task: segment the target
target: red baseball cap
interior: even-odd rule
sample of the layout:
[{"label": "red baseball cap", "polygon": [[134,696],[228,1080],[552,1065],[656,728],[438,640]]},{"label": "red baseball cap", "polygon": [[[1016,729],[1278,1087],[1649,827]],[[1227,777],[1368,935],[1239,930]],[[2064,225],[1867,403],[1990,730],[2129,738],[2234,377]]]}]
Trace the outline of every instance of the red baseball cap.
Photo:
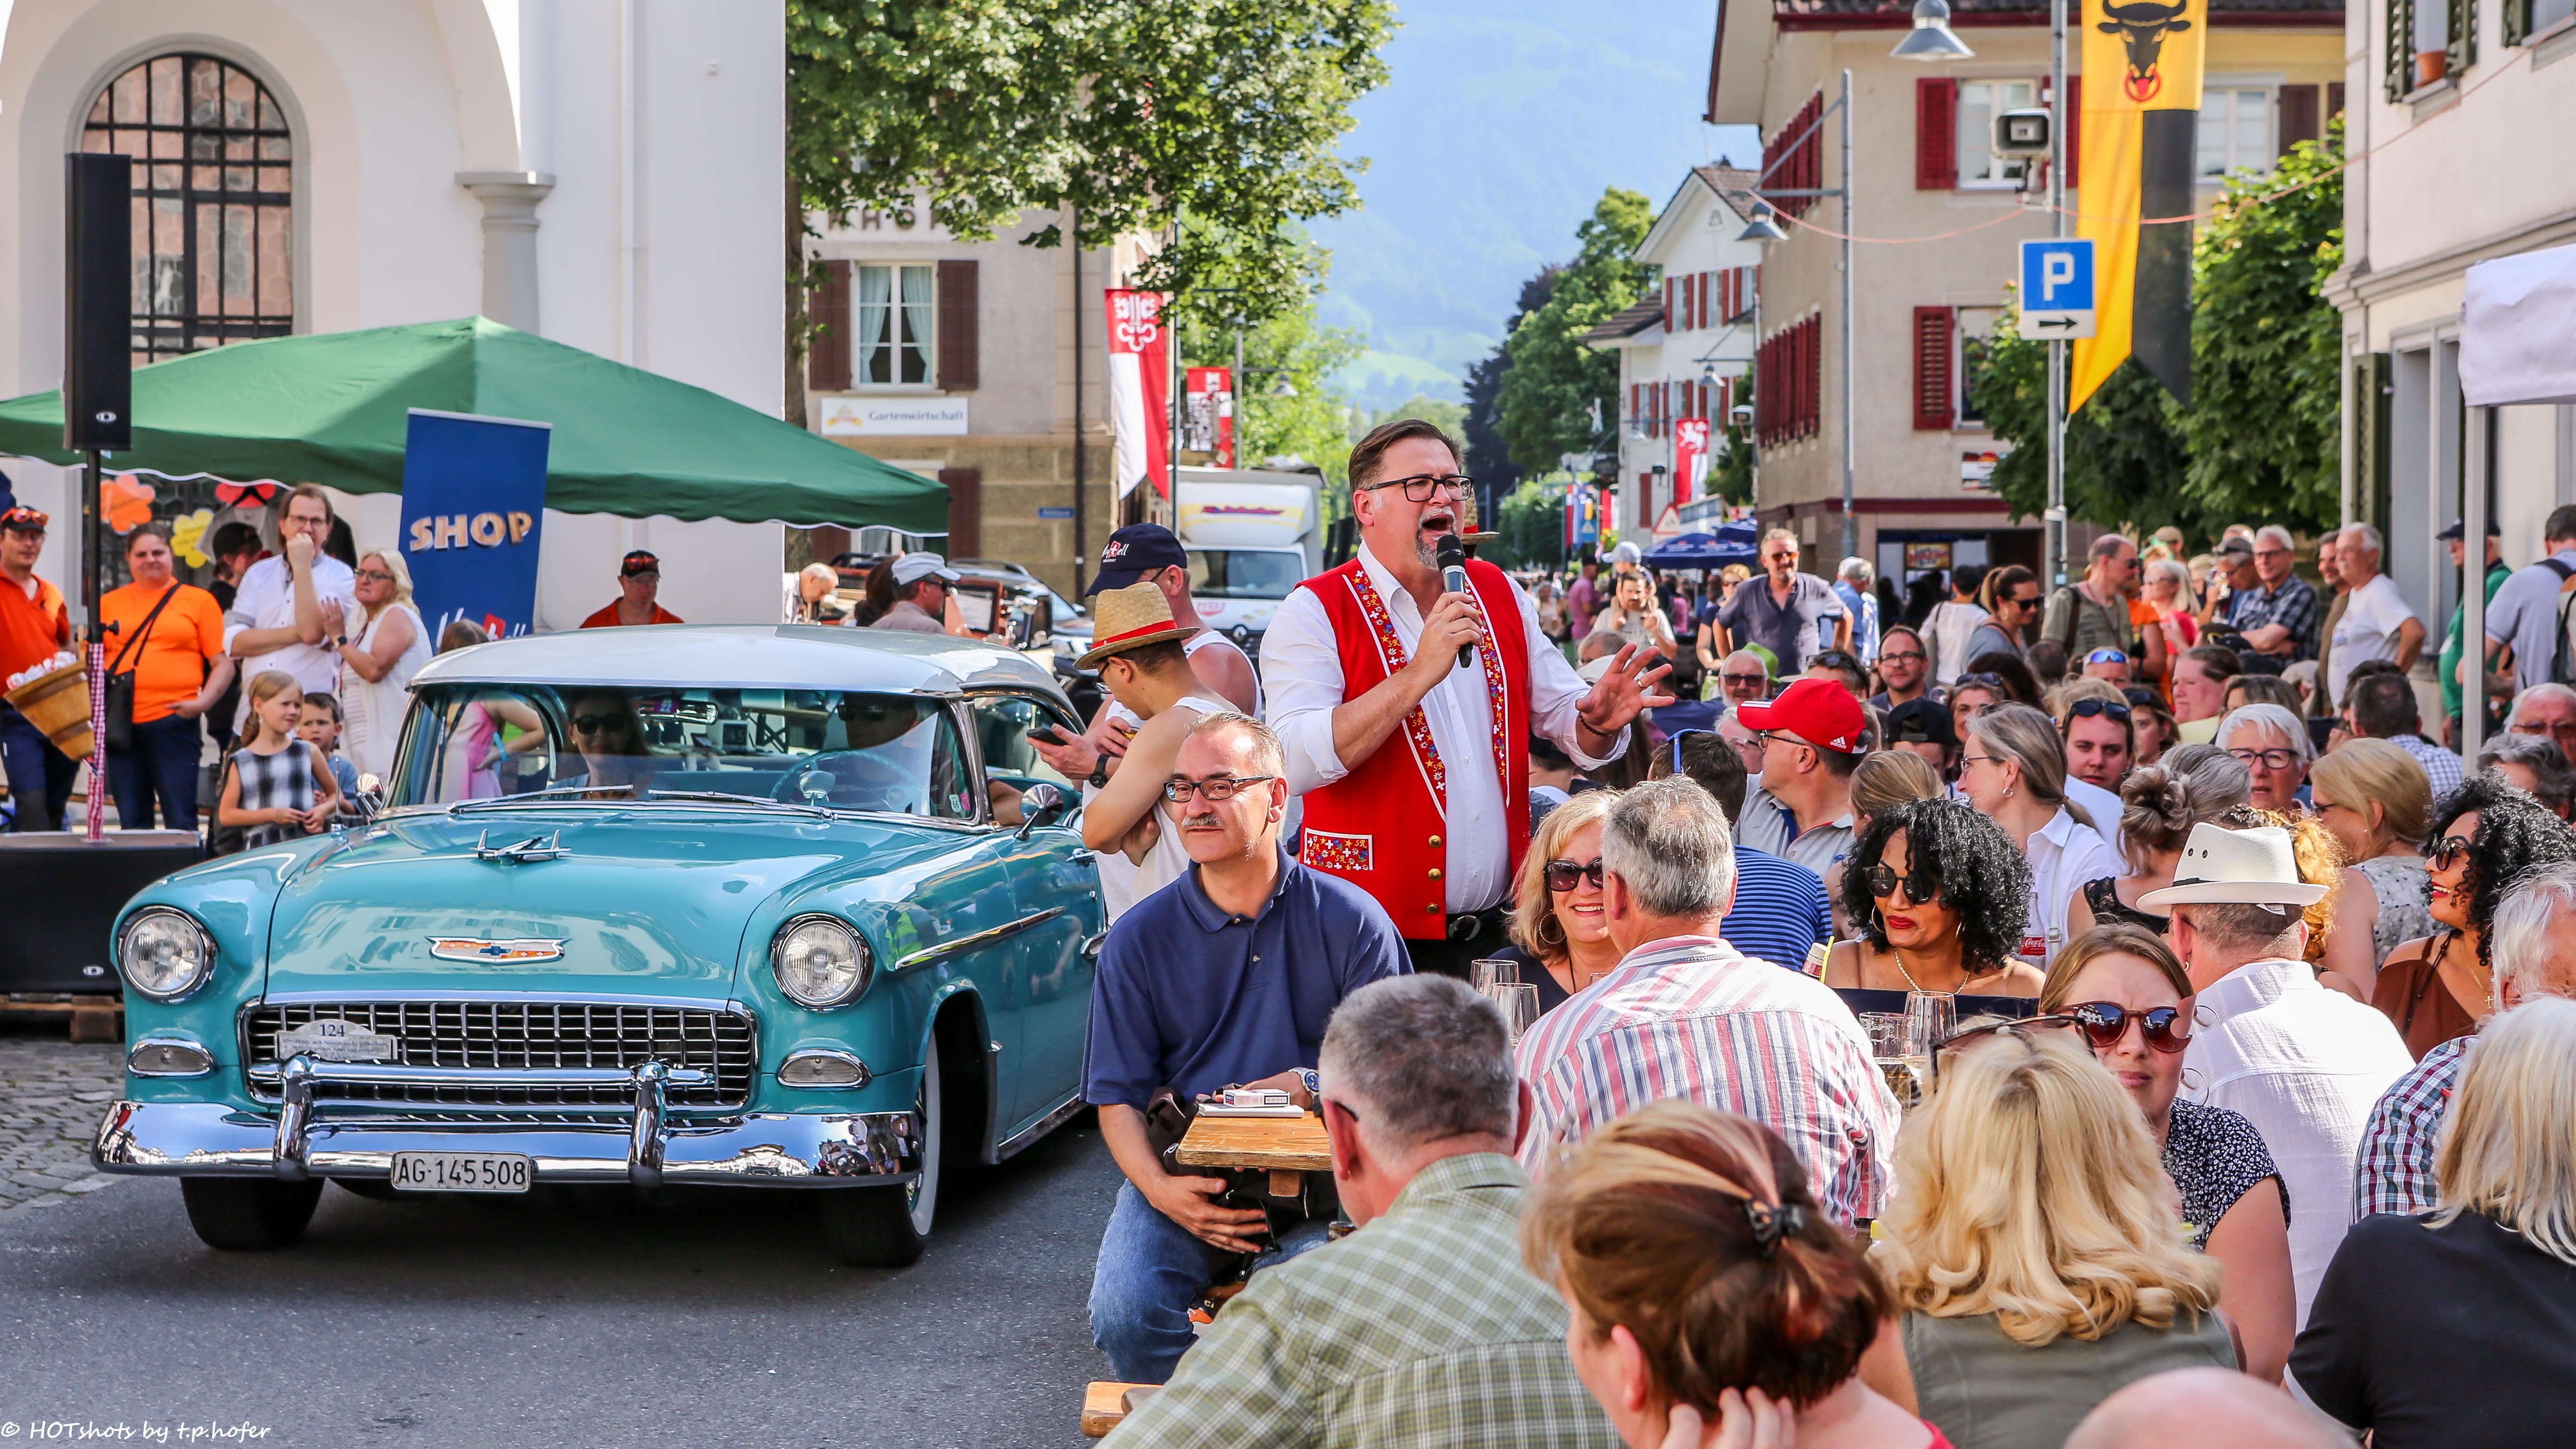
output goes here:
[{"label": "red baseball cap", "polygon": [[1860,753],[1867,721],[1860,703],[1837,681],[1809,677],[1793,680],[1779,696],[1767,702],[1745,702],[1736,708],[1747,727],[1757,730],[1777,730],[1794,734],[1813,746],[1842,753]]}]

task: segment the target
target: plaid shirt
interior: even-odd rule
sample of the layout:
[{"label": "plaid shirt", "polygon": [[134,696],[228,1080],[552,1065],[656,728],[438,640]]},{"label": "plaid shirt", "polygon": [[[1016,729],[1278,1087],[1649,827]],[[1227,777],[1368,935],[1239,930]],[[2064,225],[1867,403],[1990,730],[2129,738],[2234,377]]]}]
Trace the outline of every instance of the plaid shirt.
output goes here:
[{"label": "plaid shirt", "polygon": [[1563,1345],[1567,1318],[1557,1293],[1523,1269],[1516,1236],[1526,1181],[1508,1156],[1482,1152],[1436,1160],[1408,1182],[1387,1213],[1350,1236],[1257,1274],[1182,1362],[1173,1379],[1115,1430],[1108,1442],[1123,1449],[1259,1449],[1263,1446],[1347,1446],[1353,1449],[1483,1449],[1485,1445],[1617,1449],[1618,1436],[1573,1373]]},{"label": "plaid shirt", "polygon": [[2459,789],[2464,782],[2464,768],[2461,756],[2430,741],[2419,733],[2389,737],[2388,741],[2404,749],[2421,764],[2427,773],[2433,799],[2437,802],[2450,793]]},{"label": "plaid shirt", "polygon": [[2258,589],[2231,593],[2228,602],[2227,624],[2242,634],[2274,623],[2287,627],[2290,637],[2289,662],[2312,660],[2318,657],[2318,627],[2320,611],[2316,589],[2294,575],[2286,579],[2277,589]]},{"label": "plaid shirt", "polygon": [[1677,936],[1632,951],[1611,974],[1541,1018],[1517,1046],[1517,1065],[1535,1100],[1535,1112],[1521,1149],[1523,1165],[1538,1172],[1559,1142],[1572,1141],[1654,1099],[1679,1098],[1750,1117],[1779,1133],[1799,1156],[1817,1202],[1839,1223],[1873,1217],[1885,1187],[1899,1113],[1856,1018],[1822,982],[1755,961],[1717,938]]},{"label": "plaid shirt", "polygon": [[2417,1214],[2438,1206],[2434,1167],[2438,1136],[2463,1072],[2467,1047],[2474,1038],[2462,1036],[2434,1047],[2381,1097],[2369,1117],[2358,1149],[2352,1214],[2354,1222],[2374,1214]]}]

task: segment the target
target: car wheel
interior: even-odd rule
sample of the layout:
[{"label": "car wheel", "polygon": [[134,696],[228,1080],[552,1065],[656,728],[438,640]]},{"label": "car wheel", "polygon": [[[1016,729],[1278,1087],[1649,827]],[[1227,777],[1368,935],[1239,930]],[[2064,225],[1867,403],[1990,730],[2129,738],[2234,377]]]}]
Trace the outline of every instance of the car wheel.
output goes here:
[{"label": "car wheel", "polygon": [[926,1247],[936,1214],[943,1143],[942,1098],[938,1049],[935,1038],[928,1048],[915,1108],[920,1120],[919,1174],[913,1183],[900,1187],[859,1188],[828,1191],[818,1197],[826,1245],[840,1262],[859,1267],[906,1267],[919,1261]]},{"label": "car wheel", "polygon": [[208,1246],[227,1251],[266,1251],[290,1246],[302,1237],[313,1214],[323,1185],[321,1181],[290,1182],[245,1178],[187,1177],[181,1179],[182,1195],[192,1228]]}]

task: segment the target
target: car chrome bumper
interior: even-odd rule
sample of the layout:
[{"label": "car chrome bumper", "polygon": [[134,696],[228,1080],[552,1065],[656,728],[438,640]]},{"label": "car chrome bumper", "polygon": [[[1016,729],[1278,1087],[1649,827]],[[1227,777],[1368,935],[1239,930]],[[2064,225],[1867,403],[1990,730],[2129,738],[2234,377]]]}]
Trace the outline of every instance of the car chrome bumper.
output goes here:
[{"label": "car chrome bumper", "polygon": [[[697,1074],[654,1061],[614,1076],[632,1083],[634,1106],[591,1121],[508,1110],[426,1116],[379,1109],[353,1111],[321,1098],[331,1083],[408,1084],[425,1075],[417,1068],[322,1062],[299,1056],[279,1070],[284,1100],[273,1114],[210,1103],[116,1103],[105,1113],[93,1146],[93,1161],[102,1171],[154,1175],[387,1178],[397,1151],[464,1151],[520,1153],[532,1158],[537,1181],[724,1184],[835,1187],[903,1185],[917,1177],[920,1124],[912,1112],[758,1114],[670,1119],[663,1106],[663,1088]],[[440,1078],[471,1075],[475,1085],[539,1086],[573,1073],[569,1070],[440,1072]],[[554,1120],[512,1120],[537,1114]]]}]

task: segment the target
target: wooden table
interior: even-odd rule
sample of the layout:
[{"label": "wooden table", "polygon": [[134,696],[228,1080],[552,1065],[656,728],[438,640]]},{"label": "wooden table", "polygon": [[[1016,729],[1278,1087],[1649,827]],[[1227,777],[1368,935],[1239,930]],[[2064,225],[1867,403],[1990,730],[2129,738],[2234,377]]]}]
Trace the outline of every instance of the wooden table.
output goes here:
[{"label": "wooden table", "polygon": [[1319,1117],[1309,1112],[1295,1117],[1214,1117],[1203,1114],[1195,1118],[1174,1155],[1182,1166],[1268,1169],[1271,1173],[1271,1193],[1278,1197],[1292,1197],[1302,1192],[1302,1172],[1332,1170],[1331,1143]]}]

